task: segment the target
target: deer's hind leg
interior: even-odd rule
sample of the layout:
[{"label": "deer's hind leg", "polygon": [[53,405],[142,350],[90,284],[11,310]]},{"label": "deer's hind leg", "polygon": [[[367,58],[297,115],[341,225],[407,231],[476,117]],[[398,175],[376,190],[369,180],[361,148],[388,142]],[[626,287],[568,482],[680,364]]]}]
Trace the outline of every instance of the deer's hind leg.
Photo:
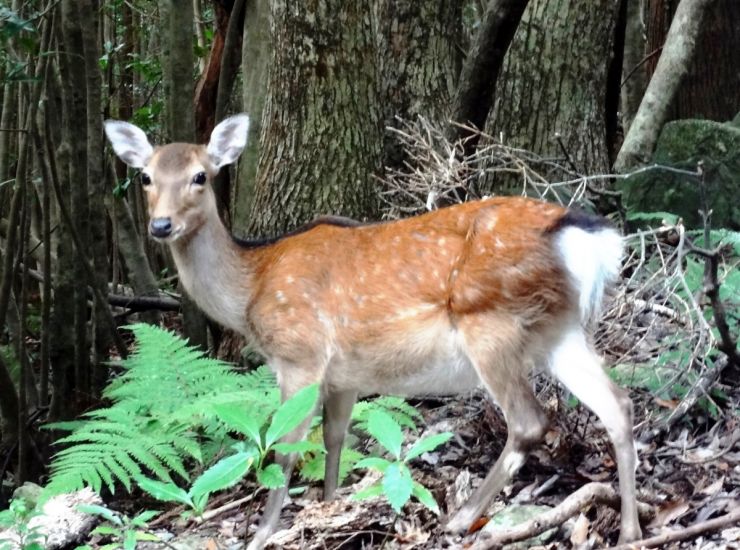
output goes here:
[{"label": "deer's hind leg", "polygon": [[446,531],[456,533],[465,532],[485,511],[492,500],[510,481],[523,464],[530,449],[541,442],[548,425],[548,419],[534,395],[527,377],[526,355],[518,350],[524,349],[511,337],[505,340],[488,334],[466,345],[468,356],[487,390],[502,410],[507,423],[508,433],[505,447],[485,479],[470,498],[451,519],[446,526]]}]

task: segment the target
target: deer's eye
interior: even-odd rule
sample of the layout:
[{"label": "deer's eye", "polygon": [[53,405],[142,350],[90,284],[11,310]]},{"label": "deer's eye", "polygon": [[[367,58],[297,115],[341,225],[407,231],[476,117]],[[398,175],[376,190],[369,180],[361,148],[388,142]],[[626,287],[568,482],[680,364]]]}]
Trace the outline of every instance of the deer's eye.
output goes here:
[{"label": "deer's eye", "polygon": [[146,186],[151,184],[151,179],[149,175],[145,173],[141,172],[139,178],[142,185]]},{"label": "deer's eye", "polygon": [[195,184],[201,185],[205,184],[207,177],[205,173],[206,172],[198,172],[193,178],[192,182]]}]

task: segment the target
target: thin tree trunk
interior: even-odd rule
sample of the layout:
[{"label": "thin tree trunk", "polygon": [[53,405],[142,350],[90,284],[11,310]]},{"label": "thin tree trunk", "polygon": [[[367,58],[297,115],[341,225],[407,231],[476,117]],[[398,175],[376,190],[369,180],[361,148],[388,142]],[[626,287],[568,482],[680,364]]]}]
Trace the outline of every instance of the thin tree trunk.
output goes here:
[{"label": "thin tree trunk", "polygon": [[[484,129],[493,102],[496,85],[505,56],[517,29],[529,0],[490,0],[488,4],[470,51],[463,65],[458,88],[453,102],[451,120],[456,123],[470,124],[479,129]],[[468,133],[462,128],[453,124],[449,127],[448,136],[452,141],[464,137],[468,137]],[[472,137],[465,145],[468,152],[472,152],[476,144],[476,138]]]},{"label": "thin tree trunk", "polygon": [[696,51],[699,35],[704,17],[708,9],[717,0],[681,0],[675,14],[656,68],[615,163],[615,169],[620,172],[625,172],[634,167],[648,162],[654,150],[660,132],[669,115],[669,111]]},{"label": "thin tree trunk", "polygon": [[242,65],[241,69],[243,86],[242,95],[242,110],[250,116],[250,124],[247,145],[239,160],[237,170],[237,181],[232,194],[231,213],[232,231],[237,234],[245,234],[248,228],[260,151],[263,112],[267,94],[268,69],[271,58],[270,13],[268,0],[248,0],[246,4],[242,45]]},{"label": "thin tree trunk", "polygon": [[[103,174],[103,155],[104,149],[102,115],[102,78],[98,61],[101,55],[101,49],[99,43],[99,23],[98,2],[94,0],[80,0],[78,10],[84,53],[87,123],[87,170],[89,213],[89,224],[91,239],[90,255],[94,265],[96,278],[89,283],[95,285],[102,296],[107,297],[110,268],[108,258],[108,240],[104,198],[106,194],[106,179]],[[108,357],[112,342],[111,335],[116,327],[107,325],[109,309],[107,303],[96,301],[93,310],[93,345],[94,357],[92,382],[91,386],[93,397],[97,397],[104,386],[107,376],[107,369],[104,364]]]},{"label": "thin tree trunk", "polygon": [[[68,123],[64,129],[64,142],[70,153],[68,167],[62,167],[61,177],[69,182],[65,187],[69,189],[71,211],[75,226],[75,230],[82,240],[82,251],[91,249],[87,171],[87,121],[84,52],[80,23],[78,18],[77,5],[74,0],[61,0],[63,42],[61,60],[64,107]],[[90,395],[90,352],[87,334],[87,287],[90,282],[82,266],[79,261],[74,267],[75,279],[74,321],[75,361],[75,390],[79,404],[87,401]]]},{"label": "thin tree trunk", "polygon": [[[166,53],[163,57],[164,74],[168,93],[167,116],[169,139],[173,141],[193,142],[196,137],[193,109],[194,88],[192,76],[195,62],[192,46],[193,32],[193,15],[192,2],[188,0],[163,0],[168,6],[167,12]],[[191,300],[184,295],[182,303],[184,333],[191,344],[207,348],[206,324],[205,317]]]}]

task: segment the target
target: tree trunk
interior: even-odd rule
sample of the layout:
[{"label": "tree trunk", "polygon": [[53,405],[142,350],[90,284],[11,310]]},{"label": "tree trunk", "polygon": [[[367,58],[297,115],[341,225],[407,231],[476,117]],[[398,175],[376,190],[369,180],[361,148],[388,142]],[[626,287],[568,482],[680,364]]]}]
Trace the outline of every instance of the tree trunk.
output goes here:
[{"label": "tree trunk", "polygon": [[383,116],[379,103],[377,74],[373,49],[372,2],[366,1],[319,0],[312,3],[287,4],[278,1],[272,4],[272,28],[273,44],[268,97],[263,119],[266,125],[256,184],[250,229],[256,233],[278,234],[313,218],[318,214],[340,214],[366,219],[377,215],[377,200],[372,176],[380,171]]},{"label": "tree trunk", "polygon": [[232,193],[231,210],[232,231],[238,234],[245,234],[248,228],[259,156],[263,113],[267,92],[268,68],[271,57],[270,20],[269,0],[248,0],[246,4],[242,45],[242,110],[250,116],[250,124],[247,145],[238,162],[237,180]]},{"label": "tree trunk", "polygon": [[[740,104],[740,3],[736,0],[716,0],[707,7],[706,14],[697,39],[698,55],[691,59],[686,75],[669,110],[668,120],[687,118],[703,118],[722,122],[731,119],[737,114]],[[647,53],[651,52],[663,46],[673,17],[679,4],[679,0],[646,0],[646,11]],[[656,69],[659,56],[655,55],[646,63],[643,78],[649,78]]]},{"label": "tree trunk", "polygon": [[652,154],[660,132],[669,115],[669,111],[696,51],[703,19],[708,9],[716,0],[681,0],[674,17],[660,57],[637,113],[618,155],[615,165],[616,171],[625,172],[634,167],[647,162]]},{"label": "tree trunk", "polygon": [[[501,67],[529,0],[490,0],[483,15],[481,23],[464,64],[452,107],[452,122],[462,124],[470,124],[479,129],[483,129],[490,112]],[[448,128],[448,138],[453,141],[468,136],[469,132],[454,124]],[[465,145],[467,153],[471,153],[477,142],[476,136],[470,136]]]},{"label": "tree trunk", "polygon": [[[398,127],[396,116],[412,121],[420,116],[444,126],[450,118],[450,104],[456,89],[462,61],[460,46],[461,30],[461,3],[454,0],[381,0],[378,9],[377,25],[378,42],[377,53],[381,84],[381,94],[385,127]],[[406,159],[394,136],[385,132],[383,165],[402,169]]]},{"label": "tree trunk", "polygon": [[[61,166],[62,181],[68,178],[68,185],[71,210],[77,232],[83,240],[83,250],[90,250],[90,235],[87,175],[87,121],[84,53],[80,23],[78,17],[76,1],[71,0],[61,0],[63,45],[60,59],[62,74],[64,110],[67,116],[64,132],[64,142],[70,153],[68,167]],[[75,299],[74,303],[75,351],[75,389],[80,400],[88,398],[90,388],[89,351],[87,335],[87,285],[92,282],[87,280],[87,276],[79,260],[74,267]]]},{"label": "tree trunk", "polygon": [[485,129],[492,135],[502,134],[505,144],[529,149],[544,156],[561,157],[563,153],[556,138],[558,134],[575,168],[582,173],[605,173],[610,167],[607,139],[605,105],[608,74],[620,0],[532,0],[528,5],[505,60],[497,87],[492,116]]},{"label": "tree trunk", "polygon": [[[192,78],[195,62],[192,45],[193,39],[193,9],[192,0],[162,0],[167,6],[166,13],[167,29],[163,59],[163,76],[166,83],[165,88],[168,92],[167,109],[167,123],[170,141],[195,142],[195,120],[193,112],[194,87]],[[184,297],[182,303],[184,332],[191,344],[199,346],[204,349],[207,347],[206,321],[204,316],[190,298]]]},{"label": "tree trunk", "polygon": [[[108,257],[107,217],[104,201],[106,193],[106,179],[103,173],[103,155],[104,151],[102,113],[102,76],[100,71],[99,60],[102,54],[99,42],[99,16],[96,0],[83,0],[78,5],[78,14],[82,35],[85,59],[87,114],[87,173],[89,209],[89,222],[91,241],[90,255],[94,265],[96,277],[90,283],[97,286],[102,295],[107,297],[110,268]],[[93,397],[97,398],[107,379],[107,369],[104,364],[108,358],[112,342],[111,334],[117,328],[108,326],[108,305],[95,301],[93,311],[93,345],[94,359],[91,386]]]}]

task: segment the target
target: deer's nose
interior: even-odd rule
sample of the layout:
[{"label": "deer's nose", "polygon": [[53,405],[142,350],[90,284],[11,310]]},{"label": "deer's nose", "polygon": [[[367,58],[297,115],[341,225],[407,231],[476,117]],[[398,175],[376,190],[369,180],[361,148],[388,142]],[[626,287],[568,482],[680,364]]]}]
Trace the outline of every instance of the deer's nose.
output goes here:
[{"label": "deer's nose", "polygon": [[153,237],[160,238],[166,238],[171,234],[172,230],[172,225],[170,217],[162,217],[160,218],[155,218],[150,221],[149,228],[150,233]]}]

